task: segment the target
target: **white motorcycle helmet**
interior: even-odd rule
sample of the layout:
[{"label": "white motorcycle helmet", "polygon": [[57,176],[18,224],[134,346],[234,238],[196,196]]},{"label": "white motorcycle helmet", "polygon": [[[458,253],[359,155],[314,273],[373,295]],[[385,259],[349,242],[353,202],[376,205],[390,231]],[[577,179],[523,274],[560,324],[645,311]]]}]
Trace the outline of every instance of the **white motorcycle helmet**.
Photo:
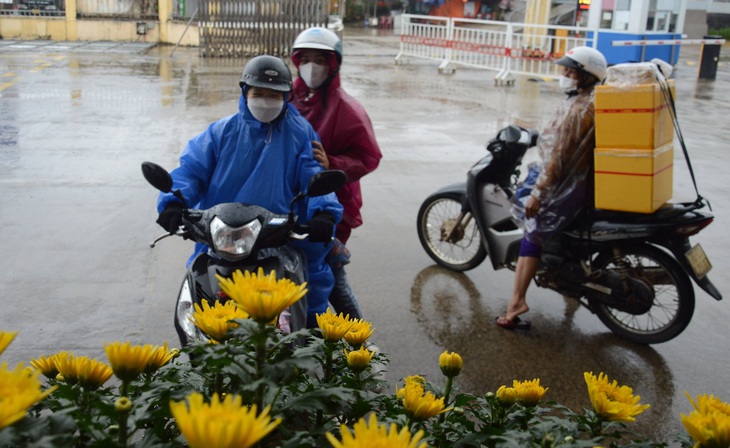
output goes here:
[{"label": "white motorcycle helmet", "polygon": [[597,50],[593,48],[585,46],[578,46],[570,50],[561,58],[556,61],[556,64],[563,66],[580,70],[585,72],[593,76],[600,82],[606,77],[607,61],[603,54]]},{"label": "white motorcycle helmet", "polygon": [[342,43],[337,34],[328,29],[321,27],[312,27],[303,31],[297,36],[292,47],[292,58],[294,63],[298,66],[298,55],[301,50],[312,49],[330,51],[334,53],[338,67],[342,62]]}]

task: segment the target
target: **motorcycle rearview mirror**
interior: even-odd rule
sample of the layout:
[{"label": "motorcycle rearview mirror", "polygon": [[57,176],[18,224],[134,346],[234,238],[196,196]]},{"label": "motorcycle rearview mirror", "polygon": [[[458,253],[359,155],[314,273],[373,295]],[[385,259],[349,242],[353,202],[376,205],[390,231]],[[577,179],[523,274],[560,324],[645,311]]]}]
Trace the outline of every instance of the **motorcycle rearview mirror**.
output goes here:
[{"label": "motorcycle rearview mirror", "polygon": [[155,188],[165,193],[171,192],[173,183],[171,176],[163,167],[151,162],[143,162],[141,166],[144,178]]},{"label": "motorcycle rearview mirror", "polygon": [[521,132],[520,128],[516,126],[511,125],[504,128],[500,133],[499,138],[503,141],[507,143],[514,143],[519,141],[521,137]]},{"label": "motorcycle rearview mirror", "polygon": [[289,219],[294,220],[294,204],[306,196],[312,197],[323,196],[336,191],[343,187],[346,182],[346,176],[344,172],[340,170],[326,170],[316,173],[310,180],[306,193],[301,192],[294,197],[290,203],[290,208]]},{"label": "motorcycle rearview mirror", "polygon": [[344,172],[340,170],[326,170],[315,174],[310,181],[307,192],[307,195],[311,197],[323,196],[336,191],[343,187],[346,182],[346,176]]},{"label": "motorcycle rearview mirror", "polygon": [[141,166],[144,177],[151,185],[160,191],[166,193],[172,192],[174,196],[180,200],[185,207],[186,201],[179,190],[172,191],[173,181],[171,176],[163,167],[151,162],[143,162]]}]

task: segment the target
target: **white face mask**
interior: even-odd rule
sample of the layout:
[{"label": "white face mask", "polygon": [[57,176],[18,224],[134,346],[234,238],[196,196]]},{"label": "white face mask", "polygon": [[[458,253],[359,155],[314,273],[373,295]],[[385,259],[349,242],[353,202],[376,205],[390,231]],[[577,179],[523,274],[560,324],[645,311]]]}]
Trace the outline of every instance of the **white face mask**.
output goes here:
[{"label": "white face mask", "polygon": [[307,63],[299,66],[299,74],[309,88],[316,89],[320,87],[325,81],[329,73],[329,67],[312,62]]},{"label": "white face mask", "polygon": [[559,80],[559,84],[560,88],[564,93],[568,94],[574,92],[578,90],[578,80],[568,77],[564,76],[560,76]]},{"label": "white face mask", "polygon": [[259,121],[265,123],[269,123],[278,117],[282,110],[284,102],[282,98],[254,97],[247,100],[248,107],[252,115]]}]

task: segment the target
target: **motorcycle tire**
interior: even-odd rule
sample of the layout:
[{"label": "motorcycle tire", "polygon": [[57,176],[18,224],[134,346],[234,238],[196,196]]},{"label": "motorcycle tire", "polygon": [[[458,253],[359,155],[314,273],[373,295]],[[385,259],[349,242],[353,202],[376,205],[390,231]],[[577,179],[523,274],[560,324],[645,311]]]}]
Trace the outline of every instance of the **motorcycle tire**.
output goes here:
[{"label": "motorcycle tire", "polygon": [[442,235],[445,226],[449,220],[457,219],[461,213],[461,196],[455,193],[441,193],[429,197],[420,207],[417,218],[419,239],[426,253],[438,264],[452,270],[462,272],[475,268],[482,263],[487,256],[487,252],[482,243],[481,234],[473,217],[467,217],[467,224],[459,233],[457,241],[443,241]]},{"label": "motorcycle tire", "polygon": [[612,308],[598,300],[589,300],[592,309],[603,323],[614,333],[628,340],[643,344],[653,344],[665,342],[679,335],[689,324],[693,316],[695,305],[695,296],[691,280],[674,258],[658,248],[647,244],[622,246],[601,252],[593,262],[596,269],[604,269],[628,275],[653,287],[654,295],[650,310],[642,314],[633,314]]}]

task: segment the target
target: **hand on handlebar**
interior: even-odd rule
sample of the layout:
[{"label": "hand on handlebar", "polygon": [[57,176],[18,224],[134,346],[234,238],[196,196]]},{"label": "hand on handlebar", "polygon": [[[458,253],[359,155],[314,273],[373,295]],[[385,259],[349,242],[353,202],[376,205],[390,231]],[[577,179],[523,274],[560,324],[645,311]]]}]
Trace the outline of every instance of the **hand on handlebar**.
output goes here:
[{"label": "hand on handlebar", "polygon": [[183,210],[184,210],[183,206],[177,202],[170,202],[160,214],[156,222],[172,235],[176,232],[182,223]]},{"label": "hand on handlebar", "polygon": [[334,219],[329,213],[319,212],[308,222],[309,232],[309,240],[312,242],[322,242],[326,243],[331,241],[333,234],[335,223]]}]

